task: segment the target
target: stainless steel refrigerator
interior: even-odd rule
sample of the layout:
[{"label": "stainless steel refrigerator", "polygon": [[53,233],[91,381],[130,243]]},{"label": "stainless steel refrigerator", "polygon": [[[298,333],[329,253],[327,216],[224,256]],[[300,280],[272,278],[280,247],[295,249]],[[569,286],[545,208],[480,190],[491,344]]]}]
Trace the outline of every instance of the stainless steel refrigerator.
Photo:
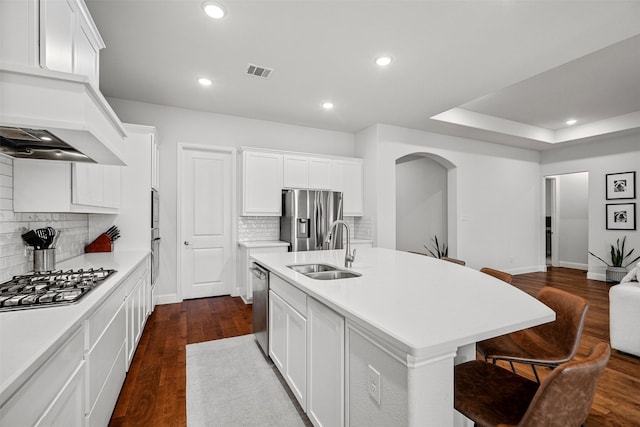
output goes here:
[{"label": "stainless steel refrigerator", "polygon": [[343,213],[342,192],[291,189],[282,191],[282,215],[280,221],[280,240],[291,243],[289,248],[290,252],[330,249],[334,248],[339,249],[343,248],[342,227],[335,227],[331,242],[326,242],[326,237],[330,230],[330,226],[335,220],[342,219]]}]

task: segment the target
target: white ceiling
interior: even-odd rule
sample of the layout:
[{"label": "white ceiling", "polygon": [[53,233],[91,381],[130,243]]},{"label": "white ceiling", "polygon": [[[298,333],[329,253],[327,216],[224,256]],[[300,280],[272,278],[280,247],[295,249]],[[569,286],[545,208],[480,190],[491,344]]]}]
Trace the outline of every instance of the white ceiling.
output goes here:
[{"label": "white ceiling", "polygon": [[[104,96],[354,133],[376,122],[543,150],[565,142],[589,140],[598,135],[640,130],[640,1],[585,0],[549,1],[528,0],[354,1],[240,1],[219,1],[227,9],[227,17],[214,21],[202,12],[200,0],[85,0],[107,46],[101,53],[101,88]],[[245,75],[249,62],[275,69],[269,80]],[[376,66],[373,59],[380,54],[392,55],[394,62],[384,69]],[[215,83],[206,89],[195,82],[198,76],[210,77]],[[327,112],[320,107],[324,100],[331,100],[336,108]],[[572,128],[563,124],[571,116],[579,121]]]}]

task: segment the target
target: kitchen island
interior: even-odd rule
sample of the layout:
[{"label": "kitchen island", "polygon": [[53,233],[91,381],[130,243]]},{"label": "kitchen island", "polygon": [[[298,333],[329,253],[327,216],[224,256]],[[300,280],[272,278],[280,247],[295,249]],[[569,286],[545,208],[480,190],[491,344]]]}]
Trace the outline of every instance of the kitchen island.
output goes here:
[{"label": "kitchen island", "polygon": [[[270,271],[270,354],[312,421],[319,425],[318,413],[342,425],[367,425],[448,426],[465,424],[464,418],[453,410],[453,364],[475,358],[475,342],[554,320],[555,313],[536,299],[508,284],[472,269],[425,256],[380,248],[360,249],[350,270],[362,276],[336,280],[316,280],[290,269],[288,265],[322,263],[344,268],[344,250],[254,255],[252,259]],[[292,334],[281,340],[278,325],[282,300],[294,315],[287,318],[284,334],[299,330],[298,336]],[[288,347],[283,353],[299,359],[283,365],[277,352],[283,341]],[[331,312],[331,322],[326,322],[320,314]],[[332,324],[317,336],[318,326]],[[306,381],[301,371],[303,349]],[[334,402],[330,408],[317,400]],[[306,294],[306,306],[298,295]],[[337,336],[332,345],[330,331]],[[325,355],[321,347],[330,348]]]}]

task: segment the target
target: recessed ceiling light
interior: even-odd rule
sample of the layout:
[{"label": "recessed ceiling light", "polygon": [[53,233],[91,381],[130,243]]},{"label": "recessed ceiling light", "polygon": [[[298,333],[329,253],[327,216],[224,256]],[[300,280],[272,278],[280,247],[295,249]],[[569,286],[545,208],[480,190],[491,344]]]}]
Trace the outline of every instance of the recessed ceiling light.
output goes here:
[{"label": "recessed ceiling light", "polygon": [[42,139],[40,140],[46,141],[50,141],[53,139],[50,137],[44,136],[40,138]]},{"label": "recessed ceiling light", "polygon": [[198,77],[198,83],[199,83],[203,86],[208,86],[212,85],[212,81],[209,79],[204,77],[200,77],[199,79]]},{"label": "recessed ceiling light", "polygon": [[570,119],[566,121],[566,124],[570,126],[576,124],[577,122],[577,120],[575,119]]},{"label": "recessed ceiling light", "polygon": [[389,65],[392,61],[392,58],[388,56],[382,56],[377,58],[376,57],[375,63],[380,66],[385,66]]},{"label": "recessed ceiling light", "polygon": [[330,102],[324,102],[322,105],[323,108],[329,110],[333,108],[334,106],[334,104]]},{"label": "recessed ceiling light", "polygon": [[203,3],[202,7],[205,13],[210,17],[216,19],[222,19],[225,15],[225,9],[220,5],[216,3],[207,1],[207,2]]}]

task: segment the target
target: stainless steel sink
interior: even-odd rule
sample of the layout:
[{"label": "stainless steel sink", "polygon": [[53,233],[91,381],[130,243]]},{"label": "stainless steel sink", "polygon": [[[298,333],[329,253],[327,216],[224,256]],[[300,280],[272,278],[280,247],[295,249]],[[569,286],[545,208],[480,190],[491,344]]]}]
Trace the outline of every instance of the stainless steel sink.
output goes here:
[{"label": "stainless steel sink", "polygon": [[304,274],[308,277],[318,280],[331,280],[351,278],[355,277],[359,277],[362,275],[351,271],[341,270],[336,270],[332,271],[326,271],[322,272],[310,273]]},{"label": "stainless steel sink", "polygon": [[353,271],[343,270],[335,266],[324,264],[297,264],[287,266],[287,267],[308,277],[317,280],[332,280],[358,277],[362,275]]}]

